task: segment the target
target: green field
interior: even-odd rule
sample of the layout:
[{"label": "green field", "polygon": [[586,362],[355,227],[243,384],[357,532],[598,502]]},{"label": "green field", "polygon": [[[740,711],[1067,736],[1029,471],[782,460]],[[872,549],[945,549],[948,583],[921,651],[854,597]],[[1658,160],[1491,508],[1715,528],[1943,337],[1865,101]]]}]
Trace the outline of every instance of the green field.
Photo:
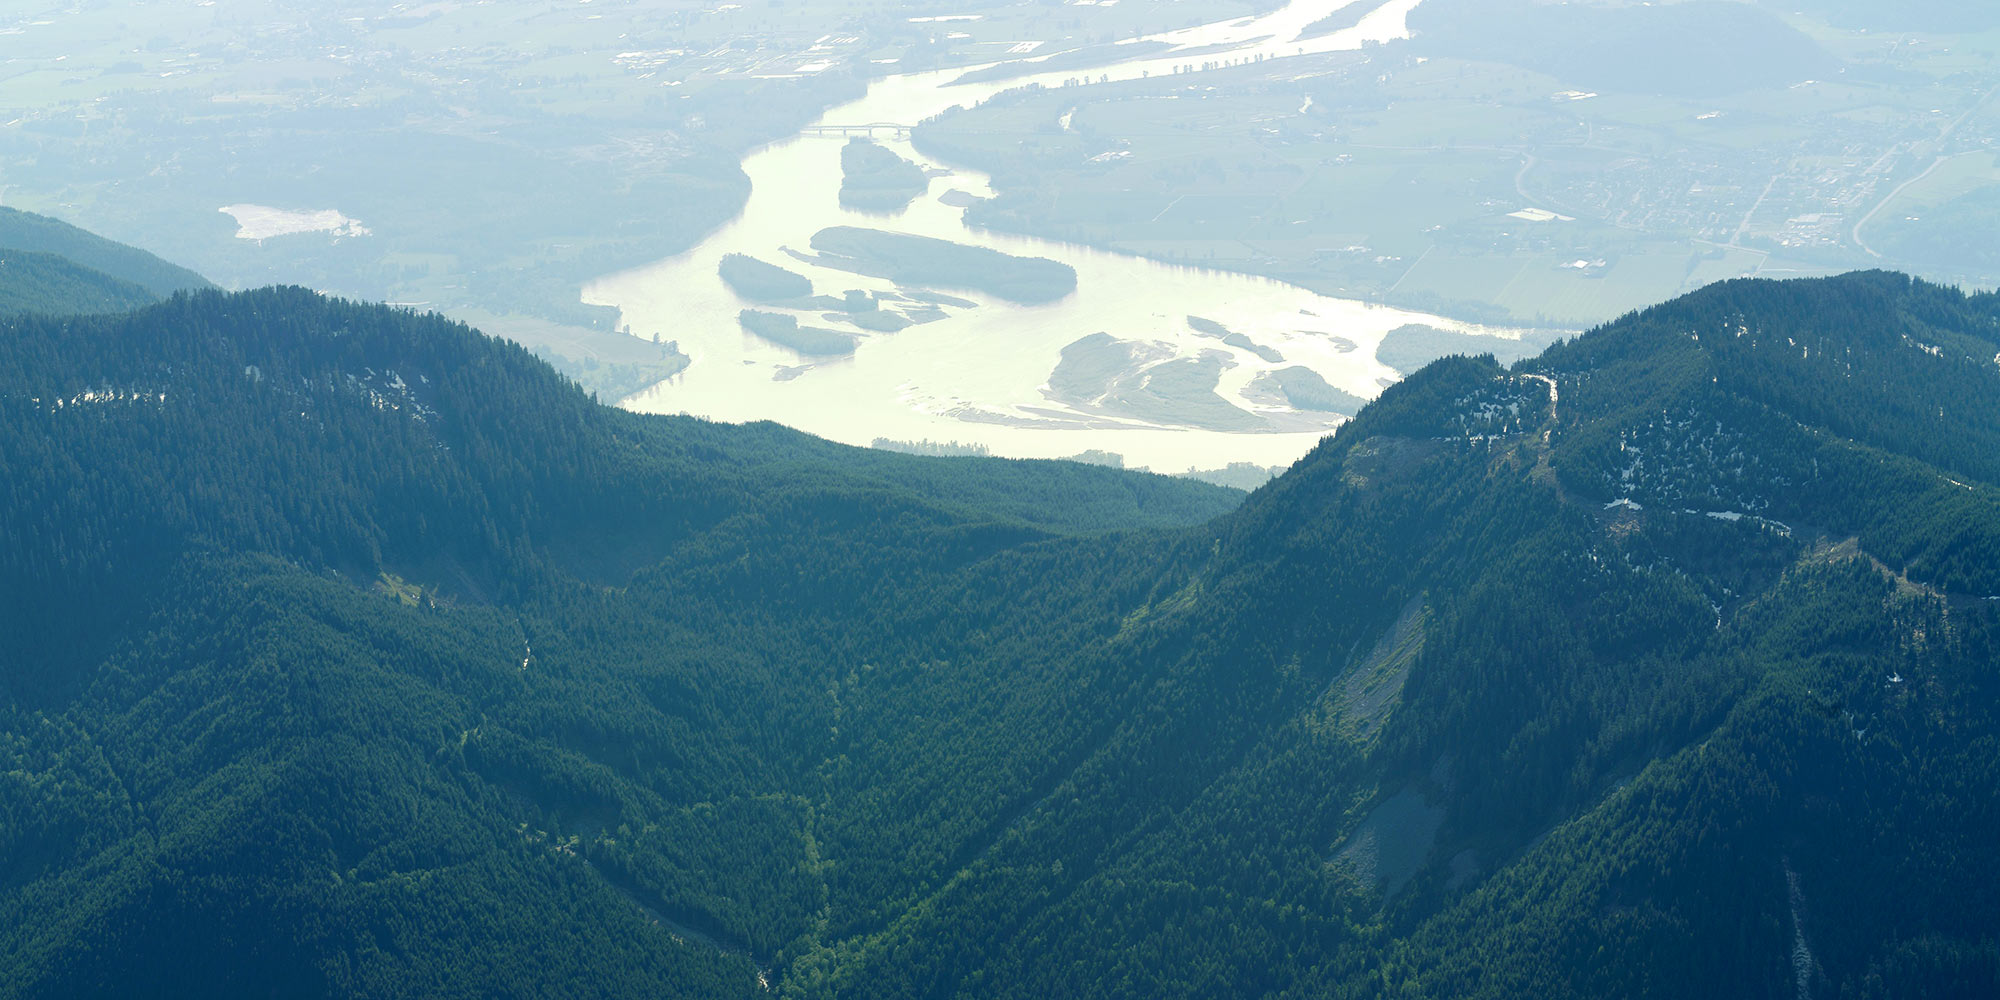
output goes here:
[{"label": "green field", "polygon": [[1898,191],[1893,198],[1884,203],[1880,215],[1892,217],[1930,210],[2000,183],[2000,158],[1988,150],[1963,154],[1938,161],[1934,167]]}]

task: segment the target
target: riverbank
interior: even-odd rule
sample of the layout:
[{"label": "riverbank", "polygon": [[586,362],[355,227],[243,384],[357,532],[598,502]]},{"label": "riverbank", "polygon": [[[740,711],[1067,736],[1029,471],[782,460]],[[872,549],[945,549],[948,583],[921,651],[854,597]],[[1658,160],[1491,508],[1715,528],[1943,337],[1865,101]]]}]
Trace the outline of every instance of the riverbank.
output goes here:
[{"label": "riverbank", "polygon": [[[1091,452],[1122,455],[1129,464],[1169,470],[1288,465],[1343,420],[1334,406],[1372,398],[1402,374],[1375,359],[1375,348],[1390,331],[1413,324],[1491,334],[1445,317],[1384,307],[1263,278],[967,226],[963,203],[994,197],[990,178],[877,131],[876,142],[932,174],[927,192],[890,217],[854,211],[839,204],[841,140],[804,138],[772,145],[743,162],[754,192],[741,215],[689,253],[600,280],[585,289],[586,301],[617,305],[633,323],[672,322],[693,362],[681,377],[625,403],[642,411],[688,413],[723,421],[773,420],[839,441],[865,446],[877,438],[965,442],[1010,457],[1060,458]],[[860,336],[852,356],[805,364],[794,351],[740,330],[741,300],[717,276],[724,256],[739,254],[782,264],[806,278],[821,296],[909,302],[967,285],[962,276],[939,272],[932,247],[1041,261],[1074,272],[1074,290],[1024,295],[1017,289],[989,287],[951,292],[972,308],[950,303],[893,336]],[[1095,78],[1116,81],[1200,71],[1199,64],[1250,64],[1399,37],[1414,0],[1378,4],[1354,30],[1298,41],[1298,32],[1344,5],[1334,0],[1300,0],[1265,16],[1152,35],[1172,48],[1092,71]],[[961,71],[888,76],[872,83],[866,98],[829,110],[819,125],[922,122],[1020,83],[1061,86],[1060,72],[989,84],[954,84]],[[853,256],[822,260],[828,231],[871,230],[925,249],[900,259],[917,270],[853,266]],[[1100,333],[1141,364],[1092,368],[1104,384],[1079,386],[1074,365],[1056,393],[1051,381],[1069,348]],[[851,322],[851,316],[793,309],[800,323]],[[1219,338],[1190,326],[1193,315],[1241,336]]]}]

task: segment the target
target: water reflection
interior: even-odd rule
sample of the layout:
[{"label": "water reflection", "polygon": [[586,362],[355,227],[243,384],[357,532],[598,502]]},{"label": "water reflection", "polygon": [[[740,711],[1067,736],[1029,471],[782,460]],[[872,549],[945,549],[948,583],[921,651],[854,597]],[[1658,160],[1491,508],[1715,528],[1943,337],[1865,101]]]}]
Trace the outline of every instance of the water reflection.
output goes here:
[{"label": "water reflection", "polygon": [[[968,229],[959,208],[938,199],[954,191],[990,198],[990,178],[954,165],[906,210],[891,216],[843,209],[838,202],[841,138],[802,137],[767,147],[744,161],[754,189],[743,213],[691,252],[600,280],[585,289],[586,301],[619,306],[635,332],[662,331],[694,359],[684,375],[625,402],[637,411],[690,413],[725,421],[773,420],[839,441],[863,445],[876,438],[976,442],[1009,457],[1061,457],[1093,448],[1124,455],[1129,463],[1169,471],[1247,461],[1266,465],[1290,463],[1333,427],[1336,418],[1242,396],[1259,373],[1303,364],[1338,390],[1371,399],[1395,373],[1373,359],[1382,334],[1406,322],[1465,328],[1437,317],[1323,296],[1273,280],[1161,262],[1051,241]],[[811,359],[741,331],[736,317],[745,306],[720,280],[716,271],[724,254],[744,253],[809,276],[821,295],[859,289],[893,297],[894,283],[811,265],[796,258],[817,231],[838,224],[885,229],[1061,261],[1078,271],[1077,292],[1048,306],[1020,306],[953,289],[977,308],[946,308],[947,318],[862,338],[851,359]],[[1299,31],[1345,5],[1335,0],[1301,0],[1262,17],[1228,21],[1152,37],[1198,54],[1159,52],[1118,64],[977,84],[952,85],[965,68],[888,77],[873,84],[865,97],[827,112],[817,124],[912,123],[1027,83],[1059,86],[1072,74],[1126,81],[1208,61],[1241,61],[1347,49],[1404,35],[1404,18],[1421,0],[1388,0],[1349,30],[1300,41]],[[1098,331],[1189,359],[1220,351],[1226,365],[1216,392],[1262,419],[1262,432],[1235,432],[1172,425],[1158,417],[1052,399],[1048,383],[1067,345]],[[1186,322],[1190,315],[1210,319],[1249,339],[1261,353],[1200,335]],[[921,163],[907,141],[883,137],[884,146]],[[816,314],[800,313],[801,323],[820,324]]]}]

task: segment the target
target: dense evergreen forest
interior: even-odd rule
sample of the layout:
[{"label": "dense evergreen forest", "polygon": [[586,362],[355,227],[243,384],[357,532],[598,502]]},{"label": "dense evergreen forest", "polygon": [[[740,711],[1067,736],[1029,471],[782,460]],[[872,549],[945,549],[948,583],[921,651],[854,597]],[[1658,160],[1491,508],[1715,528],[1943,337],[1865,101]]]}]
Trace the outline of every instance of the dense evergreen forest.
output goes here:
[{"label": "dense evergreen forest", "polygon": [[212,287],[204,278],[143,251],[114,242],[46,216],[0,207],[0,316],[33,313],[53,316],[125,312],[154,302],[177,291]]},{"label": "dense evergreen forest", "polygon": [[1255,495],[1075,463],[925,458],[839,447],[780,428],[635,415],[601,405],[517,347],[441,319],[284,289],[182,292],[131,313],[0,320],[0,918],[0,995],[1024,997],[1993,996],[2000,985],[2000,726],[2000,409],[2000,302],[1877,272],[1808,282],[1733,282],[1636,314],[1514,365],[1450,357],[1398,384]]},{"label": "dense evergreen forest", "polygon": [[140,286],[153,296],[164,297],[181,290],[191,290],[214,287],[205,278],[144,251],[109,240],[51,217],[0,206],[0,248],[58,255],[86,270],[100,272],[116,280]]},{"label": "dense evergreen forest", "polygon": [[157,301],[156,297],[140,286],[79,265],[60,255],[0,247],[0,315],[30,313],[54,315],[123,312]]}]

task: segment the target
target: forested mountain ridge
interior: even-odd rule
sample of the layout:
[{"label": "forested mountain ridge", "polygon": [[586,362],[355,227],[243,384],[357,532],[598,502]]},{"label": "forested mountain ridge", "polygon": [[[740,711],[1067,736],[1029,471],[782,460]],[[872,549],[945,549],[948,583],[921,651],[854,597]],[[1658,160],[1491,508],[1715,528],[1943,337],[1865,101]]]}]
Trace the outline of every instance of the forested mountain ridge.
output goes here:
[{"label": "forested mountain ridge", "polygon": [[[899,926],[844,947],[833,991],[894,995],[1072,995],[1081,968],[1094,989],[1121,995],[1583,996],[1842,995],[1986,995],[2000,982],[1995,893],[1953,879],[2000,860],[1984,833],[1995,821],[1995,611],[1985,550],[2000,522],[1994,489],[1913,458],[1944,446],[1896,438],[1894,418],[1936,416],[1940,385],[1994,399],[1993,301],[1886,274],[1725,286],[1607,326],[1508,372],[1484,359],[1444,360],[1394,388],[1211,532],[1217,538],[1139,663],[1166,673],[1154,722],[1130,724],[1017,825],[1016,851],[983,858]],[[1810,383],[1782,338],[1811,333],[1818,352],[1867,361],[1863,388],[1786,397],[1778,382]],[[1653,457],[1630,478],[1591,457],[1620,433]],[[1687,322],[1730,318],[1730,348],[1693,348]],[[1834,403],[1870,443],[1826,428]],[[1976,440],[1984,415],[1953,419],[1945,426]],[[1700,430],[1663,442],[1647,432]]]},{"label": "forested mountain ridge", "polygon": [[1857,535],[1870,551],[1923,582],[1981,594],[2000,593],[2000,529],[1992,489],[2000,474],[2000,305],[1991,293],[1970,298],[1896,274],[1873,272],[1813,283],[1728,282],[1622,320],[1620,337],[1589,337],[1551,350],[1523,369],[1552,375],[1565,390],[1555,462],[1566,483],[1589,495],[1804,522],[1843,535]]},{"label": "forested mountain ridge", "polygon": [[240,293],[196,292],[135,314],[84,319],[24,317],[12,322],[0,354],[4,400],[26,434],[8,435],[10,536],[5,551],[12,600],[58,604],[65,586],[125,575],[133,559],[171,560],[194,546],[265,552],[370,578],[380,570],[414,570],[431,584],[485,598],[508,598],[549,573],[614,584],[706,530],[711,545],[746,521],[797,519],[794,529],[830,543],[851,530],[882,532],[877,516],[908,536],[935,530],[962,545],[1009,544],[1057,533],[1189,523],[1220,513],[1241,494],[1158,476],[1129,476],[1069,463],[938,463],[835,446],[769,425],[735,428],[643,417],[599,405],[523,350],[445,320],[326,299],[299,288]]},{"label": "forested mountain ridge", "polygon": [[149,304],[157,300],[155,296],[139,286],[84,267],[56,254],[0,248],[0,314],[38,313],[56,315],[120,312]]},{"label": "forested mountain ridge", "polygon": [[[771,425],[730,428],[600,407],[523,350],[440,319],[274,289],[233,295],[202,291],[119,317],[9,319],[0,338],[4,531],[6,730],[17,779],[8,786],[8,976],[11,992],[159,991],[163,972],[184,968],[182,988],[492,994],[547,980],[601,992],[715,994],[714,968],[748,963],[704,945],[682,957],[635,903],[680,915],[670,926],[767,953],[780,941],[767,910],[797,921],[797,897],[738,903],[797,842],[798,740],[817,753],[825,731],[818,663],[841,638],[820,621],[897,584],[919,588],[972,559],[1053,538],[1208,520],[1242,495],[1197,483],[1065,463],[938,462],[830,445]],[[544,871],[549,856],[577,857],[569,826],[520,812],[542,800],[593,825],[629,821],[639,846],[590,845],[612,874]],[[414,865],[450,885],[443,910],[426,894],[398,896],[393,872]],[[426,929],[482,892],[505,896],[452,938]],[[624,780],[557,743],[629,746]],[[335,850],[334,883],[298,874],[325,847]],[[269,920],[278,895],[302,901],[301,923]],[[492,968],[453,957],[467,949],[509,952]],[[438,752],[461,777],[435,781]],[[385,935],[379,955],[348,935]],[[711,872],[718,851],[740,871]],[[816,616],[811,635],[788,614]]]},{"label": "forested mountain ridge", "polygon": [[194,272],[170,263],[142,250],[109,240],[53,218],[0,206],[0,248],[52,254],[68,259],[79,266],[143,288],[155,297],[166,297],[177,291],[213,288],[213,284]]},{"label": "forested mountain ridge", "polygon": [[186,295],[124,317],[6,320],[0,342],[0,532],[8,623],[0,729],[0,960],[5,994],[280,992],[335,995],[1242,996],[1980,996],[2000,987],[2000,897],[1978,874],[1995,866],[2000,629],[1994,600],[1996,302],[1889,274],[1727,284],[1620,320],[1507,370],[1485,358],[1442,360],[1394,387],[1239,509],[1228,494],[1060,463],[916,459],[839,448],[782,430],[633,416],[596,405],[518,349],[447,322],[290,291]]}]

